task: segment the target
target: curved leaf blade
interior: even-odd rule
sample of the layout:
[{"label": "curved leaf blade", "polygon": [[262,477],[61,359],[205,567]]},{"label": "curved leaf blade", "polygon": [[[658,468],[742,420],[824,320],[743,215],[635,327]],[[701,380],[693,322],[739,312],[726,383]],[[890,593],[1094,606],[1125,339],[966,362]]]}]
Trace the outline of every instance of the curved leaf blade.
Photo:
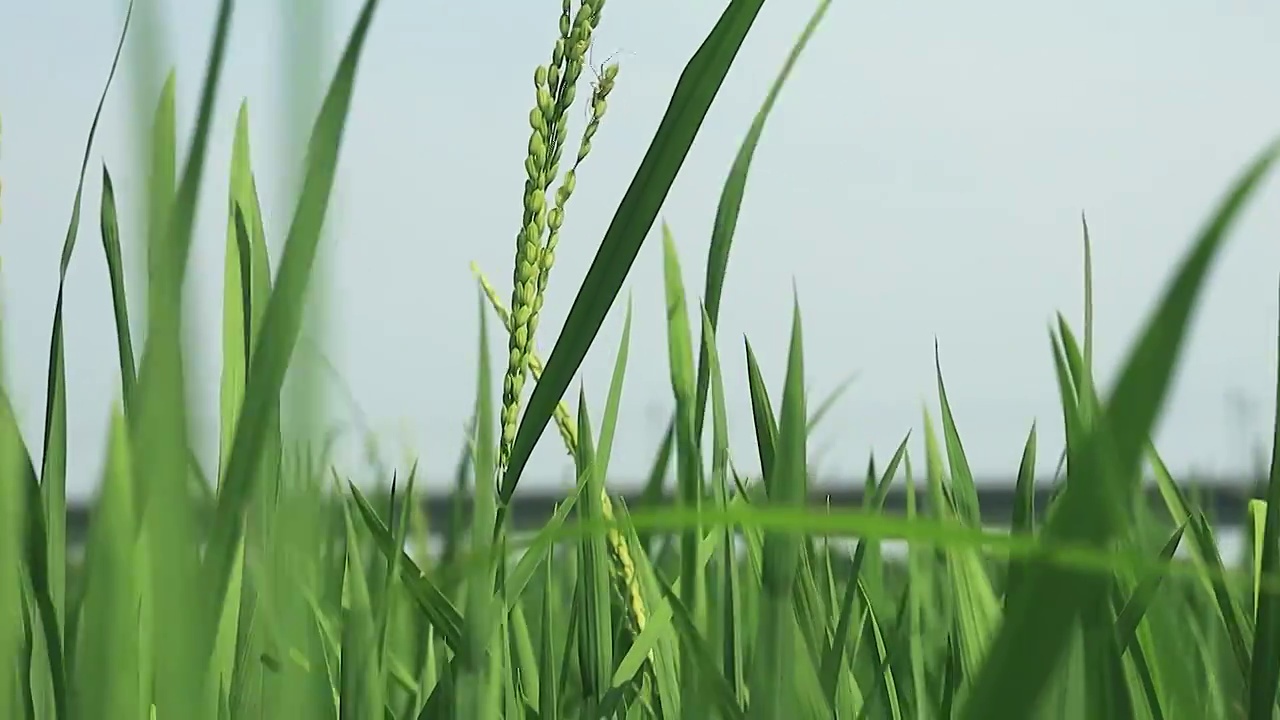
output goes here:
[{"label": "curved leaf blade", "polygon": [[500,507],[504,507],[514,492],[522,472],[536,444],[601,327],[641,247],[742,44],[765,0],[733,0],[684,70],[652,142],[616,212],[583,281],[543,373],[532,394],[518,430],[500,490]]}]

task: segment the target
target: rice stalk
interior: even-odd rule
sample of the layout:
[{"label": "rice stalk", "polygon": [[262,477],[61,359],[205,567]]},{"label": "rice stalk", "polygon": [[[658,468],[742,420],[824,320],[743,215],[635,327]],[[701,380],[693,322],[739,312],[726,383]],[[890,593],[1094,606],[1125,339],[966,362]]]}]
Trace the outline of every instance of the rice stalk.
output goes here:
[{"label": "rice stalk", "polygon": [[[598,25],[605,0],[583,0],[576,14],[572,14],[572,0],[563,0],[559,22],[560,35],[555,44],[550,64],[537,66],[534,75],[536,103],[529,116],[531,130],[525,162],[526,178],[524,189],[522,225],[518,233],[513,275],[508,365],[504,376],[498,473],[505,473],[517,432],[521,397],[543,298],[566,203],[575,186],[577,176],[569,174],[557,192],[555,207],[547,213],[547,192],[557,176],[567,129],[568,112],[573,103],[594,31]],[[552,238],[545,247],[542,239],[549,226]],[[601,116],[605,105],[602,100],[592,106],[599,105]],[[579,161],[586,155],[580,150]]]},{"label": "rice stalk", "polygon": [[[613,566],[613,573],[618,592],[627,611],[626,618],[634,637],[644,630],[648,615],[647,607],[636,574],[636,570],[630,547],[617,528],[613,526],[615,518],[612,502],[607,492],[602,488],[600,495],[604,519],[610,526],[606,537]],[[554,415],[555,422],[570,458],[577,452],[577,427],[564,400],[557,405]],[[496,290],[478,267],[473,262],[472,269],[485,295],[504,326],[510,327],[510,313],[503,304]],[[530,372],[535,383],[541,378],[542,363],[535,349],[531,348],[528,355]]]}]

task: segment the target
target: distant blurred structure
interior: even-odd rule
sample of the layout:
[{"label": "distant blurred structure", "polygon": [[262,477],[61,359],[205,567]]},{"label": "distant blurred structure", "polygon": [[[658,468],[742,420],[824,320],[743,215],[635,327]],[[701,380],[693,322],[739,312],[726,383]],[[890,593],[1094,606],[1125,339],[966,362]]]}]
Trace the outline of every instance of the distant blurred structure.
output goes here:
[{"label": "distant blurred structure", "polygon": [[[1209,481],[1183,485],[1184,492],[1203,509],[1212,523],[1221,528],[1241,528],[1246,520],[1246,508],[1249,498],[1260,497],[1265,488],[1265,480],[1253,478],[1215,478]],[[543,490],[521,489],[513,499],[511,521],[517,530],[536,529],[545,524],[565,495],[563,489],[550,488]],[[1015,504],[1014,478],[978,478],[979,502],[985,524],[994,527],[1007,527]],[[469,497],[458,498],[447,492],[425,494],[421,500],[428,528],[434,533],[450,531],[456,513],[465,518],[470,514]],[[864,496],[862,481],[848,481],[839,483],[827,483],[810,491],[813,506],[851,509],[862,507]],[[79,546],[87,535],[91,508],[82,504],[68,507],[67,529],[69,545]],[[657,506],[672,506],[676,500],[669,494],[656,498],[646,496],[630,482],[627,491],[620,493],[629,511]],[[888,492],[884,511],[895,516],[905,513],[906,493],[900,486]],[[1041,515],[1056,490],[1046,482],[1036,490],[1035,509]],[[1153,483],[1145,487],[1145,498],[1152,508],[1162,508],[1164,501]],[[929,505],[927,494],[918,492],[917,501],[925,508]],[[386,505],[386,497],[371,498],[375,505]]]}]

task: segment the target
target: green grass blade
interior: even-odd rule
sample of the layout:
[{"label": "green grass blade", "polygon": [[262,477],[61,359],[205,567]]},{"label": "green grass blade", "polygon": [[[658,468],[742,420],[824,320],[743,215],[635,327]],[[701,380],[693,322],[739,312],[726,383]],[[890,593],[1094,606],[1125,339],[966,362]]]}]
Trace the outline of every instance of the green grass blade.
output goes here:
[{"label": "green grass blade", "polygon": [[1088,710],[1087,717],[1112,718],[1116,720],[1131,720],[1136,717],[1132,694],[1133,690],[1126,675],[1123,660],[1123,653],[1114,629],[1115,614],[1110,596],[1103,596],[1096,606],[1084,611],[1083,656],[1085,671],[1084,689]]},{"label": "green grass blade", "polygon": [[943,431],[947,457],[951,474],[951,480],[955,493],[957,512],[962,520],[974,526],[980,525],[981,521],[978,505],[977,492],[972,473],[966,458],[947,396],[942,374],[938,347],[935,341],[935,365]]},{"label": "green grass blade", "polygon": [[24,495],[30,494],[30,485],[34,478],[34,470],[24,466],[22,459],[27,453],[2,380],[0,380],[0,710],[8,717],[20,718],[28,715],[20,700],[23,681],[30,688],[29,676],[22,672],[20,659],[23,655],[24,633],[23,587],[26,583],[23,553],[23,519]]},{"label": "green grass blade", "polygon": [[[738,720],[746,717],[739,705],[733,689],[717,666],[714,655],[698,631],[688,610],[674,591],[665,584],[661,584],[664,594],[673,611],[674,625],[677,630],[683,649],[682,662],[688,662],[696,667],[695,673],[701,678],[701,686],[706,695],[698,698],[699,702],[715,706],[720,717],[726,720]],[[708,713],[697,715],[688,715],[688,717],[711,717]]]},{"label": "green grass blade", "polygon": [[541,627],[539,665],[539,713],[542,718],[552,718],[559,717],[560,700],[554,639],[558,637],[555,632],[558,614],[555,609],[553,556],[548,554],[544,567],[541,603]]},{"label": "green grass blade", "polygon": [[[218,473],[219,483],[234,437],[235,427],[244,398],[244,386],[251,355],[252,322],[251,262],[249,227],[256,209],[252,205],[251,178],[247,105],[242,103],[237,119],[231,163],[223,290],[221,376],[219,404],[219,440]],[[220,613],[219,630],[214,653],[215,673],[225,682],[231,677],[236,660],[241,604],[247,604],[251,611],[256,600],[251,587],[243,584],[246,537],[241,536],[225,603]]]},{"label": "green grass blade", "polygon": [[204,695],[212,646],[200,647],[200,625],[217,621],[211,610],[222,606],[220,601],[193,623],[192,608],[200,608],[204,578],[198,572],[198,544],[194,523],[195,513],[188,487],[188,433],[182,346],[182,294],[212,118],[234,3],[226,0],[220,3],[197,114],[181,182],[164,230],[157,229],[150,238],[150,305],[147,312],[149,326],[140,367],[133,454],[140,477],[147,478],[143,519],[152,561],[152,588],[154,596],[155,681],[155,705],[158,716],[210,717],[214,709],[207,701],[214,699],[217,686],[208,687],[210,694]]},{"label": "green grass blade", "polygon": [[244,398],[245,382],[249,367],[255,312],[259,314],[263,310],[254,303],[265,303],[267,297],[254,294],[253,281],[256,260],[253,256],[253,242],[250,235],[262,220],[253,184],[247,103],[242,103],[237,116],[231,161],[223,282],[221,391],[220,396],[220,440],[219,465],[225,464],[234,439],[235,427]]},{"label": "green grass blade", "polygon": [[[871,541],[863,538],[855,550],[843,593],[841,597],[834,634],[831,643],[826,649],[820,666],[823,686],[828,702],[835,705],[837,686],[852,624],[855,604],[859,592],[865,593],[865,587],[860,586],[860,579]],[[875,492],[868,497],[868,509],[872,511],[881,510],[893,478],[900,464],[905,457],[910,435],[907,435],[897,449],[875,487]]]},{"label": "green grass blade", "polygon": [[[696,511],[701,506],[704,490],[701,455],[694,429],[694,413],[695,372],[693,362],[692,337],[681,270],[672,236],[668,226],[663,224],[664,280],[667,314],[667,339],[670,380],[676,407],[677,482],[679,503]],[[697,563],[697,547],[702,535],[701,527],[689,527],[681,536],[681,556],[680,592],[699,628],[705,628],[705,582],[702,570]],[[694,678],[685,678],[681,685],[687,692],[694,693]]]},{"label": "green grass blade", "polygon": [[766,490],[770,489],[778,435],[778,428],[764,381],[750,343],[744,338],[749,388],[759,460]]},{"label": "green grass blade", "polygon": [[1094,319],[1092,247],[1087,220],[1082,212],[1081,217],[1084,259],[1084,344],[1083,361],[1088,372],[1092,377],[1094,346]]},{"label": "green grass blade", "polygon": [[463,642],[459,655],[460,662],[456,710],[459,718],[496,717],[500,676],[496,665],[501,655],[500,644],[505,638],[498,627],[506,614],[496,602],[493,593],[502,556],[494,556],[490,533],[496,513],[493,479],[496,474],[496,427],[485,298],[482,293],[479,298],[480,332],[475,414],[474,440],[472,448],[474,487],[473,513],[471,527],[473,556],[467,578]]},{"label": "green grass blade", "polygon": [[254,494],[253,484],[270,427],[278,420],[281,387],[301,329],[304,300],[311,268],[314,263],[336,173],[342,138],[363,48],[378,4],[377,0],[366,0],[342,55],[313,130],[302,189],[286,239],[277,277],[263,316],[260,345],[254,349],[234,439],[224,467],[212,533],[204,563],[206,574],[216,584],[209,596],[214,608],[220,608],[225,600],[244,513]]},{"label": "green grass blade", "polygon": [[[1131,663],[1152,720],[1164,720],[1165,715],[1163,711],[1164,704],[1162,692],[1152,663],[1153,655],[1135,628],[1135,641],[1126,648],[1125,639],[1118,628],[1116,634],[1117,642],[1122,654],[1126,653]],[[1114,584],[1112,594],[1112,606],[1118,621],[1123,617],[1126,604],[1118,584]]]},{"label": "green grass blade", "polygon": [[[703,300],[712,330],[717,329],[723,289],[732,244],[742,205],[751,164],[768,118],[803,51],[821,23],[832,0],[819,0],[818,5],[802,32],[793,45],[740,146],[721,191],[709,247]],[[695,433],[701,439],[708,395],[709,367],[705,341],[698,360],[697,392],[695,410]]]},{"label": "green grass blade", "polygon": [[147,267],[147,309],[164,300],[159,295],[164,289],[150,280],[157,273],[164,271],[156,265],[163,261],[158,250],[168,229],[177,187],[176,74],[172,69],[168,74],[152,114],[148,149],[149,155],[147,209],[148,214],[146,255]]},{"label": "green grass blade", "polygon": [[500,504],[504,506],[511,497],[530,454],[582,362],[652,226],[676,176],[729,69],[765,0],[733,0],[684,70],[653,140],[612,220],[570,310],[540,382],[535,387],[519,426],[500,492]]},{"label": "green grass blade", "polygon": [[551,537],[560,529],[585,490],[585,484],[579,482],[575,491],[558,504],[546,524],[541,528],[511,572],[507,576],[505,584],[506,606],[508,610],[514,609],[533,576],[541,566],[548,562],[554,553],[554,543]]},{"label": "green grass blade", "polygon": [[[585,535],[579,543],[579,580],[582,593],[582,615],[578,638],[578,650],[584,712],[593,716],[604,697],[613,668],[613,636],[608,558],[605,539],[602,533],[593,532]],[[605,518],[602,500],[603,482],[598,476],[590,422],[585,395],[580,393],[578,412],[579,441],[576,465],[583,484],[585,497],[579,507],[580,517],[587,522],[599,522]]]},{"label": "green grass blade", "polygon": [[[401,564],[393,557],[386,557],[383,584],[376,609],[378,648],[379,663],[385,673],[389,672],[392,661],[391,638],[399,604],[395,601],[399,599]],[[393,527],[395,546],[401,548],[406,546],[410,522],[410,514],[415,502],[414,492],[417,475],[416,463],[409,474],[405,491],[395,510],[396,521]],[[384,676],[383,683],[389,678]]]},{"label": "green grass blade", "polygon": [[629,301],[624,321],[623,331],[616,357],[600,433],[600,437],[595,454],[595,471],[599,478],[602,490],[607,482],[610,456],[620,407],[620,402],[630,348],[632,309]]},{"label": "green grass blade", "polygon": [[373,624],[373,611],[358,535],[347,508],[344,506],[344,525],[346,532],[346,585],[350,606],[342,612],[339,720],[360,720],[377,717],[382,714],[384,705],[382,675],[378,661],[376,640]]},{"label": "green grass blade", "polygon": [[[1055,511],[1046,521],[1046,537],[1101,546],[1116,535],[1123,511],[1132,505],[1137,488],[1139,462],[1168,388],[1199,292],[1236,216],[1280,151],[1280,144],[1271,144],[1236,183],[1186,257],[1124,365],[1116,385],[1097,424],[1072,452],[1086,465],[1073,473]],[[1025,588],[992,645],[988,660],[974,681],[961,715],[961,719],[1024,718],[1031,714],[1065,648],[1080,612],[1104,592],[1107,586],[1096,576],[1086,577],[1062,568],[1037,565],[1028,574]]]},{"label": "green grass blade", "polygon": [[[886,713],[893,720],[902,720],[903,713],[899,700],[897,685],[890,662],[888,647],[870,595],[863,583],[859,580],[856,584],[861,601],[865,608],[867,620],[866,629],[871,636],[876,682],[881,711]],[[863,713],[872,705],[868,702]]]},{"label": "green grass blade", "polygon": [[[791,600],[802,543],[798,537],[782,533],[767,533],[765,540],[763,566],[764,591],[759,619],[752,680],[750,713],[753,718],[781,719],[801,705],[793,675],[798,665]],[[805,449],[807,416],[805,408],[803,339],[798,300],[793,307],[793,321],[776,456],[774,461],[770,501],[792,507],[803,506],[808,494],[808,474]]]},{"label": "green grass blade", "polygon": [[[1250,720],[1270,720],[1277,697],[1277,687],[1280,682],[1280,593],[1273,589],[1258,595],[1254,636],[1248,680],[1248,711]],[[1257,569],[1257,576],[1272,575],[1280,571],[1280,370],[1277,370],[1277,407],[1273,427],[1272,457],[1265,499],[1265,519],[1261,551]]]},{"label": "green grass blade", "polygon": [[[1037,428],[1034,422],[1025,442],[1014,490],[1015,501],[1011,523],[1011,532],[1033,535],[1035,531],[1035,473]],[[1011,558],[1008,563],[1004,592],[1004,606],[1006,613],[1012,597],[1018,592],[1026,570],[1024,561]]]},{"label": "green grass blade", "polygon": [[[675,420],[674,416],[668,424],[650,467],[641,495],[642,500],[647,503],[654,502],[661,499],[668,469],[675,445]],[[655,552],[652,533],[640,533],[639,538],[639,545],[648,553]]]},{"label": "green grass blade", "polygon": [[[726,523],[722,530],[721,590],[718,600],[721,610],[718,616],[721,651],[721,667],[738,706],[746,702],[746,677],[743,629],[744,621],[741,604],[742,587],[738,578],[739,566],[735,552],[736,528]],[[722,374],[715,331],[710,316],[704,306],[701,315],[702,323],[703,351],[709,371],[709,382],[712,411],[712,484],[717,509],[728,510],[730,499],[728,475],[730,459],[728,420]]]},{"label": "green grass blade", "polygon": [[401,579],[407,591],[434,628],[439,631],[449,649],[458,652],[462,642],[462,616],[444,593],[419,567],[401,546],[396,546],[392,533],[378,516],[377,512],[354,484],[348,486],[357,509],[378,550],[387,558],[397,557],[401,565]]},{"label": "green grass blade", "polygon": [[123,273],[123,259],[120,241],[116,203],[113,183],[105,163],[102,174],[102,189],[100,215],[100,225],[110,284],[119,358],[123,404],[126,417],[130,414],[132,399],[136,388],[137,374]]},{"label": "green grass blade", "polygon": [[[1115,622],[1115,631],[1122,649],[1131,649],[1137,638],[1137,628],[1148,609],[1165,577],[1164,573],[1158,573],[1143,578],[1130,594],[1129,598],[1118,612],[1118,616]],[[1159,557],[1162,564],[1171,561],[1184,533],[1186,524],[1178,527],[1160,551]]]},{"label": "green grass blade", "polygon": [[[37,664],[49,667],[48,685],[43,677],[31,680],[37,683],[37,711],[58,718],[67,718],[67,702],[62,631],[66,624],[66,489],[67,431],[66,380],[63,331],[63,311],[67,273],[78,235],[84,186],[90,155],[106,98],[115,76],[132,14],[132,1],[127,10],[107,79],[101,92],[85,144],[73,206],[61,253],[59,284],[51,333],[40,483],[46,547],[44,558],[47,565],[42,569],[31,568],[47,583],[47,587],[35,587],[36,594],[48,594],[49,606],[40,608],[39,616],[47,631],[36,643]],[[51,610],[54,616],[44,617]]]},{"label": "green grass blade", "polygon": [[1252,497],[1247,503],[1247,536],[1250,541],[1250,545],[1247,552],[1251,564],[1252,576],[1251,580],[1252,598],[1252,604],[1251,611],[1256,623],[1258,616],[1264,578],[1262,569],[1263,565],[1266,516],[1269,501]]},{"label": "green grass blade", "polygon": [[134,510],[134,479],[125,424],[122,416],[115,414],[112,419],[107,466],[101,494],[95,510],[87,552],[88,587],[82,610],[84,614],[81,656],[74,679],[76,714],[114,720],[143,717],[146,705],[138,679],[142,649],[137,626],[137,609],[141,599],[132,568],[134,554],[132,538],[137,526]]},{"label": "green grass blade", "polygon": [[857,377],[856,375],[850,375],[843,380],[821,401],[816,409],[811,412],[807,425],[808,432],[812,432],[847,391]]}]

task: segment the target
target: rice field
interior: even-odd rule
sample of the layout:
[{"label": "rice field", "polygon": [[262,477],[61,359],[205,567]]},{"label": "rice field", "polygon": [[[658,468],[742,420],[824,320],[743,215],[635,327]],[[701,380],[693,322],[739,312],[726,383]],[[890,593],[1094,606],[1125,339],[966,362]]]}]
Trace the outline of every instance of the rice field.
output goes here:
[{"label": "rice field", "polygon": [[[984,529],[964,446],[938,368],[938,415],[888,457],[868,462],[864,507],[841,511],[809,506],[808,438],[828,403],[806,395],[803,312],[794,307],[785,376],[764,377],[751,347],[719,344],[715,334],[731,246],[754,150],[789,73],[831,1],[821,1],[756,116],[720,193],[705,286],[689,288],[669,230],[663,226],[666,337],[632,338],[629,311],[599,418],[569,389],[636,256],[764,0],[731,0],[684,72],[560,328],[538,326],[562,226],[619,76],[617,63],[593,69],[586,59],[607,0],[564,0],[558,18],[548,17],[548,62],[533,71],[530,108],[511,108],[530,126],[525,171],[511,268],[476,269],[475,403],[454,484],[469,509],[447,530],[427,527],[414,499],[416,468],[400,468],[373,493],[333,470],[319,444],[287,442],[281,430],[281,391],[300,332],[305,297],[340,160],[345,121],[378,0],[365,0],[313,125],[291,224],[278,257],[268,254],[246,121],[237,126],[227,204],[217,468],[200,468],[184,398],[183,293],[199,192],[204,162],[233,3],[221,0],[194,132],[179,145],[172,74],[151,107],[147,186],[117,190],[147,197],[147,228],[120,229],[109,171],[98,199],[76,190],[62,268],[76,245],[80,211],[97,206],[116,319],[119,392],[84,556],[69,559],[66,526],[67,423],[61,293],[51,321],[46,427],[38,441],[21,437],[7,394],[0,410],[0,717],[28,720],[623,718],[1160,719],[1275,718],[1280,670],[1280,467],[1273,458],[1265,496],[1248,502],[1248,524],[1230,549],[1150,441],[1198,302],[1232,226],[1280,152],[1273,142],[1234,180],[1187,249],[1129,348],[1111,388],[1094,384],[1090,241],[1083,231],[1083,322],[1060,315],[1046,359],[1056,370],[1067,444],[1055,475],[1036,477],[1037,433],[1029,427],[1017,481],[1018,507],[1007,530]],[[675,411],[653,460],[646,491],[678,493],[676,510],[631,509],[609,490],[610,456],[633,342],[665,350]],[[544,434],[560,443],[579,480],[544,528],[517,535],[507,522],[530,452]],[[725,397],[732,390],[750,395],[759,477],[741,474],[729,450]],[[121,243],[146,242],[146,292],[124,292]],[[741,361],[749,368],[747,388],[725,388],[720,368]],[[1153,477],[1164,501],[1158,510],[1136,502],[1143,477]],[[145,299],[146,335],[131,337],[129,299]],[[906,513],[882,512],[885,492],[909,488]],[[1049,507],[1032,507],[1037,484],[1055,489]]]}]

